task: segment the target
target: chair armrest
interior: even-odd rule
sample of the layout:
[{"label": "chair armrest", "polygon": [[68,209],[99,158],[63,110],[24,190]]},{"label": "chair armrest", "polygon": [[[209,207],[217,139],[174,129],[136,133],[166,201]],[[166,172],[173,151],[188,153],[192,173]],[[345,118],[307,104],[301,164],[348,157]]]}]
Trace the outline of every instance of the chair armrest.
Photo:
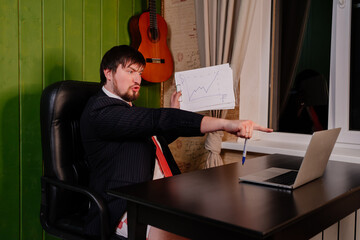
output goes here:
[{"label": "chair armrest", "polygon": [[49,178],[44,176],[41,177],[42,185],[43,186],[45,185],[43,184],[48,184],[53,185],[57,187],[65,189],[82,194],[86,196],[99,208],[101,235],[101,240],[108,240],[110,236],[109,227],[109,215],[107,207],[102,197],[98,194],[85,187],[79,185],[75,185],[67,183],[54,179]]}]

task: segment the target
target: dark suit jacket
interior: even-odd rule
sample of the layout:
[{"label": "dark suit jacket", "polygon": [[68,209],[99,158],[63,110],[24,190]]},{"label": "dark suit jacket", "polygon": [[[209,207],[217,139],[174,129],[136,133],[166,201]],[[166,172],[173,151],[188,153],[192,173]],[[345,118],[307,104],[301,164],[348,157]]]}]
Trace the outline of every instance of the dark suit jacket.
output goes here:
[{"label": "dark suit jacket", "polygon": [[[101,90],[98,94],[92,97],[88,102],[82,115],[80,125],[81,135],[87,161],[90,167],[90,182],[89,187],[93,190],[102,195],[107,202],[110,214],[110,225],[114,230],[121,217],[126,210],[126,201],[106,194],[106,190],[137,183],[152,180],[156,147],[152,141],[151,136],[156,135],[162,147],[164,154],[174,175],[180,173],[167,144],[171,142],[180,136],[197,136],[202,135],[200,131],[200,126],[203,116],[195,113],[169,108],[154,109],[138,107],[132,107],[125,102],[121,100],[109,97]],[[94,214],[96,210],[91,207],[89,216],[88,231],[89,234],[99,234],[99,218]]]}]

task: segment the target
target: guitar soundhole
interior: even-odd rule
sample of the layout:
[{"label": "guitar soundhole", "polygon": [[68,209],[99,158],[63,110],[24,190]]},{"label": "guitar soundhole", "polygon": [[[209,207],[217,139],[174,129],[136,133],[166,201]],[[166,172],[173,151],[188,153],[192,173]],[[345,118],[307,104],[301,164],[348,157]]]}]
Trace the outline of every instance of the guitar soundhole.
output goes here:
[{"label": "guitar soundhole", "polygon": [[148,38],[151,39],[152,42],[157,42],[159,39],[159,32],[157,28],[148,28]]}]

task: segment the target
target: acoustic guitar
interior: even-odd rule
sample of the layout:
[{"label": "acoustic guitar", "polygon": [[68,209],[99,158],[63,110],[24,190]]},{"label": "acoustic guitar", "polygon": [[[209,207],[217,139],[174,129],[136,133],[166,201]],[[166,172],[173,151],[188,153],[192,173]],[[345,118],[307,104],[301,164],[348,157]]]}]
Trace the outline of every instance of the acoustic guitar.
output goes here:
[{"label": "acoustic guitar", "polygon": [[174,64],[172,56],[167,44],[167,32],[168,34],[167,24],[162,16],[156,13],[156,0],[149,0],[149,12],[145,12],[140,15],[140,17],[135,17],[130,20],[129,27],[132,43],[130,44],[144,55],[146,62],[146,66],[142,74],[142,78],[147,81],[156,83],[163,82],[169,79],[173,73]]}]

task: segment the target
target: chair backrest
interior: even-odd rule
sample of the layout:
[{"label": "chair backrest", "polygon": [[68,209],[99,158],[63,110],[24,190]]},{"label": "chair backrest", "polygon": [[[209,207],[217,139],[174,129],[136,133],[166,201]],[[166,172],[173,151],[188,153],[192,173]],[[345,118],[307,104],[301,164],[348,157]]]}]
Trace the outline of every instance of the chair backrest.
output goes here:
[{"label": "chair backrest", "polygon": [[[40,108],[43,163],[44,170],[43,175],[50,178],[73,184],[87,186],[88,182],[88,167],[84,158],[84,152],[80,136],[79,122],[83,110],[89,98],[97,92],[101,87],[99,83],[84,82],[78,81],[70,81],[68,80],[54,83],[45,88],[41,97],[41,104]],[[46,197],[48,208],[49,221],[52,222],[59,218],[83,209],[87,209],[89,203],[83,196],[74,194],[62,189],[53,187],[47,190]]]}]

